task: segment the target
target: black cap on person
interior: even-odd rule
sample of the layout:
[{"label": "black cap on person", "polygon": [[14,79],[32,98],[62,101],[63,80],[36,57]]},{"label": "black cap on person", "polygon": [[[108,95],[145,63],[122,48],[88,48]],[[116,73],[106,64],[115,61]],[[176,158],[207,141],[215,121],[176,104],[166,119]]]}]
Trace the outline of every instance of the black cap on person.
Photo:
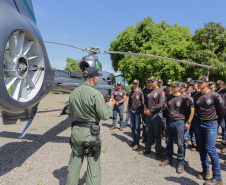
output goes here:
[{"label": "black cap on person", "polygon": [[181,82],[180,85],[182,88],[187,88],[188,87],[186,83],[185,82]]},{"label": "black cap on person", "polygon": [[166,84],[166,85],[170,86],[172,81],[172,79],[167,79]]},{"label": "black cap on person", "polygon": [[150,80],[154,82],[154,81],[158,81],[158,80],[156,76],[152,76]]},{"label": "black cap on person", "polygon": [[185,82],[187,83],[191,83],[192,82],[192,78],[187,78]]},{"label": "black cap on person", "polygon": [[97,69],[93,67],[88,67],[90,68],[86,68],[83,73],[83,77],[90,78],[97,76],[103,76],[103,74],[97,72],[99,71]]},{"label": "black cap on person", "polygon": [[133,84],[139,84],[139,80],[135,79],[134,81],[133,79]]},{"label": "black cap on person", "polygon": [[223,86],[224,82],[222,80],[218,80],[216,83],[217,85],[221,85],[222,84]]},{"label": "black cap on person", "polygon": [[214,85],[216,83],[212,81],[211,82],[210,80],[209,85]]},{"label": "black cap on person", "polygon": [[200,83],[207,82],[209,82],[209,78],[206,76],[199,76],[198,80],[196,80]]},{"label": "black cap on person", "polygon": [[151,82],[151,78],[147,78],[146,82]]},{"label": "black cap on person", "polygon": [[180,82],[178,81],[172,81],[171,84],[171,86],[178,87],[180,87]]}]

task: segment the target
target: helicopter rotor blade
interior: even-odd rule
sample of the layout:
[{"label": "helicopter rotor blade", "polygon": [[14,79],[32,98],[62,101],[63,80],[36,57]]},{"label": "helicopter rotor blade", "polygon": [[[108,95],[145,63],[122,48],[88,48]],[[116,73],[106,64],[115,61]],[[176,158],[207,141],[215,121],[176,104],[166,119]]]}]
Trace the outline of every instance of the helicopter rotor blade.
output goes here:
[{"label": "helicopter rotor blade", "polygon": [[171,61],[182,63],[186,64],[193,65],[201,67],[209,68],[213,68],[213,66],[209,66],[201,64],[191,62],[180,60],[169,58],[157,56],[145,54],[135,53],[124,52],[114,51],[108,51],[109,54],[116,54],[129,55],[136,56],[147,57],[151,58],[160,59]]},{"label": "helicopter rotor blade", "polygon": [[209,68],[213,68],[213,66],[209,66],[201,64],[191,62],[175,59],[164,57],[157,56],[153,55],[143,54],[137,53],[123,52],[117,51],[101,50],[101,49],[97,47],[83,48],[75,46],[59,43],[47,41],[43,41],[47,43],[48,43],[61,45],[70,47],[82,50],[86,52],[88,52],[92,55],[103,54],[114,54],[129,55],[136,56],[147,57],[152,58],[165,60],[177,62],[192,65],[202,67]]},{"label": "helicopter rotor blade", "polygon": [[53,44],[66,46],[74,48],[79,49],[84,51],[85,48],[83,48],[75,46],[65,44],[53,42],[47,41],[43,41],[46,43],[48,43]]}]

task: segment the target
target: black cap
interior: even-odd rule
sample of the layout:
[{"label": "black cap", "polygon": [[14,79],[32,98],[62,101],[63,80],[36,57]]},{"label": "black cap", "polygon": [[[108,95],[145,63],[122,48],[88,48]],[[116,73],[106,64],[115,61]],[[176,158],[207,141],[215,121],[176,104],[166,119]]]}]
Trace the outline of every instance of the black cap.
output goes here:
[{"label": "black cap", "polygon": [[139,80],[135,79],[134,81],[133,79],[133,84],[139,84]]},{"label": "black cap", "polygon": [[172,81],[172,79],[168,79],[166,82],[166,85],[170,86]]},{"label": "black cap", "polygon": [[214,85],[216,83],[212,81],[211,82],[210,80],[209,85]]},{"label": "black cap", "polygon": [[151,81],[155,82],[153,81],[158,81],[157,77],[153,76],[151,77]]},{"label": "black cap", "polygon": [[151,82],[151,78],[147,78],[146,82]]},{"label": "black cap", "polygon": [[192,81],[190,85],[193,86],[196,84],[197,84],[197,82],[193,80]]},{"label": "black cap", "polygon": [[187,88],[188,87],[186,83],[185,82],[181,82],[180,85],[182,88]]},{"label": "black cap", "polygon": [[217,85],[221,85],[222,84],[223,86],[224,82],[222,80],[218,80],[216,83]]},{"label": "black cap", "polygon": [[161,79],[159,79],[158,82],[161,83],[164,81]]},{"label": "black cap", "polygon": [[180,87],[180,82],[178,81],[172,81],[171,84],[171,86],[178,87]]},{"label": "black cap", "polygon": [[184,82],[188,83],[191,83],[192,82],[192,78],[186,78],[188,79]]},{"label": "black cap", "polygon": [[98,69],[97,69],[93,67],[88,67],[90,68],[86,68],[83,73],[83,77],[90,78],[97,76],[103,76],[103,74],[99,73],[98,74]]},{"label": "black cap", "polygon": [[119,82],[116,84],[122,86],[122,84],[123,83]]},{"label": "black cap", "polygon": [[206,76],[199,76],[198,80],[197,81],[201,83],[205,82],[209,82],[209,78]]}]

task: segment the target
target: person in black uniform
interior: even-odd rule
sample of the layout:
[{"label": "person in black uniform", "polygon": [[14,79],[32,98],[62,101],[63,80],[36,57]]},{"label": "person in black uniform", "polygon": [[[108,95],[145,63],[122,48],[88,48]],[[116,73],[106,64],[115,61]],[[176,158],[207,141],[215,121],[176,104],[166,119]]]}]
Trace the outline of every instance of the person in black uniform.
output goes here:
[{"label": "person in black uniform", "polygon": [[212,91],[215,91],[216,89],[216,87],[215,82],[211,81],[210,80],[209,86]]},{"label": "person in black uniform", "polygon": [[[221,123],[220,124],[220,125],[222,129],[222,143],[224,146],[222,150],[221,151],[222,153],[226,153],[226,145],[225,147],[226,141],[226,132],[225,123],[225,119],[223,119]],[[219,79],[216,83],[217,90],[216,91],[217,93],[221,95],[222,99],[226,93],[226,89],[223,88],[224,82],[220,80]],[[225,101],[224,104],[226,103]]]},{"label": "person in black uniform", "polygon": [[112,130],[116,128],[117,117],[117,113],[119,112],[120,122],[120,131],[123,131],[123,125],[124,117],[123,119],[124,111],[124,103],[126,100],[126,93],[122,88],[122,84],[123,83],[119,82],[117,84],[117,89],[112,92],[111,99],[115,100],[115,104],[113,110],[113,123],[111,128],[109,129]]},{"label": "person in black uniform", "polygon": [[156,143],[155,150],[156,148],[156,157],[157,159],[161,159],[161,121],[162,113],[160,112],[165,100],[165,93],[163,89],[158,87],[157,82],[157,78],[154,76],[152,76],[151,79],[152,88],[152,92],[147,95],[148,105],[149,106],[144,109],[144,114],[146,114],[145,119],[147,120],[145,121],[147,128],[147,141],[145,144],[145,149],[144,151],[140,151],[139,154],[149,154],[151,151],[151,145],[154,139],[155,139]]},{"label": "person in black uniform", "polygon": [[223,185],[221,173],[219,157],[217,153],[215,143],[216,145],[216,138],[218,123],[219,125],[224,117],[224,104],[221,96],[217,92],[212,91],[208,88],[209,82],[208,77],[204,76],[200,76],[198,80],[198,85],[201,92],[200,92],[194,96],[194,100],[197,117],[195,124],[195,127],[197,139],[197,143],[199,148],[200,158],[202,163],[202,167],[203,171],[198,175],[198,179],[203,179],[210,176],[209,167],[209,161],[208,154],[211,159],[213,175],[211,179],[205,182],[205,185]]},{"label": "person in black uniform", "polygon": [[162,79],[158,79],[158,86],[159,88],[163,87],[163,80]]},{"label": "person in black uniform", "polygon": [[133,86],[131,89],[131,91],[129,97],[127,109],[127,117],[130,117],[130,121],[132,133],[133,140],[131,144],[129,145],[133,147],[132,149],[134,150],[138,150],[139,149],[140,131],[141,118],[143,117],[144,103],[144,98],[142,90],[139,87],[139,80],[135,79],[134,81],[133,79]]},{"label": "person in black uniform", "polygon": [[[191,123],[193,122],[194,116],[194,111],[195,113],[194,106],[194,101],[192,97],[191,97],[187,94],[186,93],[187,84],[183,82],[179,85],[181,85],[180,93],[185,96],[187,97],[185,98],[189,99],[186,101],[189,101],[189,110],[191,110],[191,113],[193,118],[188,129],[185,129],[184,136],[184,155],[185,155],[188,144],[189,138],[189,131],[191,127]],[[194,123],[193,126],[194,128]],[[192,83],[191,85],[193,85]],[[188,103],[187,104],[188,106]]]},{"label": "person in black uniform", "polygon": [[[168,114],[169,122],[167,123],[167,127],[166,131],[167,133],[168,143],[166,149],[167,149],[167,153],[166,160],[165,160],[158,165],[162,166],[166,166],[168,165],[172,162],[173,150],[173,145],[174,139],[176,139],[178,147],[178,163],[177,172],[179,173],[183,173],[184,169],[185,160],[184,159],[184,131],[189,129],[190,125],[192,119],[194,114],[194,110],[192,111],[190,106],[190,102],[188,98],[184,95],[183,95],[179,92],[180,86],[180,82],[178,81],[173,81],[171,85],[172,93],[172,94],[168,96],[165,103],[164,102],[163,110],[167,108],[169,112]],[[185,120],[189,120],[186,122],[185,124]]]},{"label": "person in black uniform", "polygon": [[[146,83],[146,89],[145,87],[142,91],[144,95],[144,107],[148,107],[148,103],[147,96],[152,90],[151,82],[151,78],[147,78]],[[144,115],[142,119],[143,121],[143,138],[142,143],[145,143],[147,141],[146,134],[147,136],[146,130],[145,115]]]}]

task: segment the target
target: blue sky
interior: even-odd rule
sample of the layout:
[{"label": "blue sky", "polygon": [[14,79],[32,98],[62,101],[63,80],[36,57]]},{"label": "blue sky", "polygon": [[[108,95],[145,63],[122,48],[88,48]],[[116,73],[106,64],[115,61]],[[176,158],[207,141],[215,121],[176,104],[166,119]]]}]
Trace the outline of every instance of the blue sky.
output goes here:
[{"label": "blue sky", "polygon": [[[62,1],[58,0],[33,0],[33,4],[38,26],[42,34],[44,40],[63,43],[83,47],[99,47],[102,49],[109,49],[111,41],[116,39],[117,35],[121,32],[128,26],[134,26],[144,17],[150,16],[157,23],[164,19],[167,23],[173,24],[177,23],[180,25],[187,26],[193,35],[197,28],[203,27],[203,23],[211,21],[220,22],[226,27],[226,0],[220,0],[215,1],[211,0],[138,0],[120,0],[108,1],[98,0],[94,1],[88,0],[66,0]],[[57,45],[45,44],[46,46],[51,65],[53,67],[63,69],[66,64],[65,59],[68,57],[75,59],[80,59],[88,53],[71,48]],[[99,55],[99,59],[102,64],[104,70],[114,72],[111,65],[110,55]]]}]

